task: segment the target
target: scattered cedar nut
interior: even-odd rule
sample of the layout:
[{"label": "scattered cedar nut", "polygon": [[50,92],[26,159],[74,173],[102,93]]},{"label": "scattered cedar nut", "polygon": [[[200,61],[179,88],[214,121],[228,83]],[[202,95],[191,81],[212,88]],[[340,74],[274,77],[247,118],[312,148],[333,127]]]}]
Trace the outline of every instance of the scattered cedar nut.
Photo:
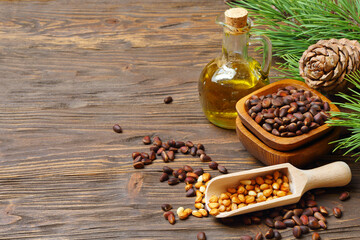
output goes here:
[{"label": "scattered cedar nut", "polygon": [[199,232],[197,235],[197,240],[206,240],[206,234],[203,232]]},{"label": "scattered cedar nut", "polygon": [[328,211],[327,210],[324,206],[320,206],[319,211],[320,209],[320,213],[322,213],[322,214],[327,216],[328,215]]},{"label": "scattered cedar nut", "polygon": [[194,147],[194,144],[190,141],[186,141],[185,144],[187,146],[190,148]]},{"label": "scattered cedar nut", "polygon": [[176,149],[177,148],[182,148],[180,147],[185,146],[185,143],[181,141],[176,141],[175,144]]},{"label": "scattered cedar nut", "polygon": [[327,225],[326,224],[323,220],[320,220],[318,221],[321,228],[326,229],[327,229]]},{"label": "scattered cedar nut", "polygon": [[196,156],[197,147],[196,149],[196,147],[192,147],[190,150],[190,155],[195,156]]},{"label": "scattered cedar nut", "polygon": [[166,213],[165,211],[163,215],[166,220],[167,220],[169,215],[171,214],[175,214],[171,211],[166,211]]},{"label": "scattered cedar nut", "polygon": [[268,227],[273,228],[274,227],[274,223],[272,219],[270,218],[266,218],[265,221],[265,223]]},{"label": "scattered cedar nut", "polygon": [[292,218],[295,222],[297,225],[302,225],[302,222],[298,216],[294,215]]},{"label": "scattered cedar nut", "polygon": [[133,165],[133,166],[135,169],[139,169],[144,168],[144,163],[140,162],[135,162]]},{"label": "scattered cedar nut", "polygon": [[198,179],[198,175],[192,172],[187,172],[186,175],[186,177],[191,177],[195,179]]},{"label": "scattered cedar nut", "polygon": [[137,157],[141,155],[141,153],[139,152],[133,152],[132,154],[132,158],[135,160]]},{"label": "scattered cedar nut", "polygon": [[319,212],[319,210],[320,212],[319,207],[312,207],[312,209],[315,215],[315,212]]},{"label": "scattered cedar nut", "polygon": [[274,232],[272,228],[271,228],[266,232],[265,237],[267,239],[272,239],[274,236]]},{"label": "scattered cedar nut", "polygon": [[302,234],[306,234],[309,233],[310,230],[309,227],[302,225],[300,227]]},{"label": "scattered cedar nut", "polygon": [[144,136],[142,141],[144,141],[142,142],[146,145],[151,144],[151,140],[149,136]]},{"label": "scattered cedar nut", "polygon": [[175,153],[173,151],[169,151],[167,152],[168,158],[171,162],[172,161],[175,159]]},{"label": "scattered cedar nut", "polygon": [[204,162],[208,162],[212,160],[210,156],[209,156],[204,153],[205,154],[201,154],[200,156],[200,160]]},{"label": "scattered cedar nut", "polygon": [[295,209],[293,210],[294,214],[294,215],[299,216],[301,216],[303,212],[303,209]]},{"label": "scattered cedar nut", "polygon": [[320,228],[320,224],[319,224],[317,219],[313,217],[314,218],[309,218],[309,220],[308,227],[312,229],[313,230],[318,229]]},{"label": "scattered cedar nut", "polygon": [[274,225],[276,229],[285,229],[286,228],[286,224],[284,222],[280,221],[275,221]]},{"label": "scattered cedar nut", "polygon": [[175,215],[173,214],[169,214],[168,216],[168,220],[170,224],[174,225],[176,221],[175,219]]},{"label": "scattered cedar nut", "polygon": [[309,219],[307,215],[302,215],[300,218],[301,221],[303,225],[308,225],[309,223]]},{"label": "scattered cedar nut", "polygon": [[163,172],[169,174],[169,175],[173,174],[173,169],[167,166],[164,166],[163,168]]},{"label": "scattered cedar nut", "polygon": [[204,170],[202,168],[198,168],[193,171],[196,175],[200,176],[204,174]]},{"label": "scattered cedar nut", "polygon": [[160,177],[160,182],[163,182],[168,180],[169,179],[169,175],[168,174],[164,172],[164,174],[163,172],[161,176]]},{"label": "scattered cedar nut", "polygon": [[340,218],[342,215],[342,210],[341,212],[340,208],[336,207],[333,208],[333,213],[336,218]]},{"label": "scattered cedar nut", "polygon": [[287,227],[294,227],[295,225],[295,221],[291,219],[285,219],[284,222]]},{"label": "scattered cedar nut", "polygon": [[203,150],[199,149],[197,149],[196,154],[196,155],[201,156],[202,154],[206,154],[205,153]]},{"label": "scattered cedar nut", "polygon": [[120,125],[118,124],[114,124],[113,127],[113,131],[117,133],[122,133],[122,129]]},{"label": "scattered cedar nut", "polygon": [[161,147],[162,146],[162,142],[161,139],[157,136],[156,135],[153,139],[153,144],[156,146]]},{"label": "scattered cedar nut", "polygon": [[150,149],[149,147],[150,151],[154,151],[156,154],[159,149],[159,147],[154,145],[155,146],[151,146]]},{"label": "scattered cedar nut", "polygon": [[196,181],[197,180],[192,177],[186,177],[184,181],[186,184],[192,184],[196,182]]},{"label": "scattered cedar nut", "polygon": [[174,153],[178,153],[178,148],[172,147],[171,147],[170,146],[169,151],[173,151]]},{"label": "scattered cedar nut", "polygon": [[302,230],[301,230],[300,226],[295,226],[293,229],[293,234],[295,238],[300,238],[302,234]]},{"label": "scattered cedar nut", "polygon": [[219,167],[218,166],[217,162],[213,161],[212,160],[209,164],[209,168],[215,170]]},{"label": "scattered cedar nut", "polygon": [[142,161],[142,159],[140,155],[138,156],[134,159],[133,163],[140,162]]},{"label": "scattered cedar nut", "polygon": [[172,205],[168,204],[162,204],[161,207],[162,210],[166,212],[171,210],[172,209]]},{"label": "scattered cedar nut", "polygon": [[195,192],[194,188],[190,188],[186,193],[186,197],[192,197],[196,195]]},{"label": "scattered cedar nut", "polygon": [[168,184],[171,185],[175,185],[179,183],[179,179],[177,178],[171,178],[168,180]]},{"label": "scattered cedar nut", "polygon": [[142,162],[145,164],[143,165],[147,165],[152,164],[152,160],[148,159],[150,158],[144,158],[146,159],[142,159]]},{"label": "scattered cedar nut", "polygon": [[280,231],[274,230],[274,239],[276,240],[280,240],[282,238],[280,233],[278,232]]},{"label": "scattered cedar nut", "polygon": [[151,151],[149,155],[149,159],[153,161],[154,160],[156,159],[156,153],[153,151]]},{"label": "scattered cedar nut", "polygon": [[315,212],[314,214],[314,218],[315,217],[319,220],[324,220],[322,221],[326,222],[326,220],[324,216],[319,212]]},{"label": "scattered cedar nut", "polygon": [[170,147],[175,147],[176,143],[174,140],[170,140],[167,142]]},{"label": "scattered cedar nut", "polygon": [[256,234],[258,235],[256,235],[254,240],[263,240],[264,238],[263,234],[260,232],[258,233]]},{"label": "scattered cedar nut", "polygon": [[164,98],[164,103],[166,104],[170,104],[173,100],[174,99],[170,96]]},{"label": "scattered cedar nut", "polygon": [[320,236],[319,233],[315,232],[312,234],[312,240],[320,240]]},{"label": "scattered cedar nut", "polygon": [[165,152],[167,151],[162,151],[161,154],[161,156],[164,162],[167,162],[165,163],[169,162],[169,157],[167,153]]},{"label": "scattered cedar nut", "polygon": [[227,174],[228,172],[228,171],[224,166],[220,165],[217,166],[219,167],[217,167],[220,173]]},{"label": "scattered cedar nut", "polygon": [[183,168],[185,172],[193,172],[193,168],[192,167],[188,165],[184,165]]},{"label": "scattered cedar nut", "polygon": [[313,215],[314,212],[313,212],[312,208],[307,208],[303,211],[303,215],[305,215],[309,216]]},{"label": "scattered cedar nut", "polygon": [[142,158],[148,158],[149,156],[150,155],[144,152],[142,152],[141,155]]},{"label": "scattered cedar nut", "polygon": [[171,147],[170,146],[167,142],[164,142],[163,141],[162,146],[165,150],[167,150]]},{"label": "scattered cedar nut", "polygon": [[185,171],[181,168],[179,169],[177,169],[177,170],[173,172],[174,177],[176,177],[177,178],[180,174],[184,172]]},{"label": "scattered cedar nut", "polygon": [[160,147],[156,153],[159,157],[162,153],[163,152],[166,150],[162,147]]},{"label": "scattered cedar nut", "polygon": [[181,182],[185,181],[186,177],[186,173],[185,172],[181,172],[178,176],[178,178]]},{"label": "scattered cedar nut", "polygon": [[203,144],[199,143],[198,145],[197,143],[197,149],[199,149],[205,151],[205,148]]},{"label": "scattered cedar nut", "polygon": [[345,191],[346,192],[341,193],[339,197],[339,200],[343,201],[347,200],[350,196],[349,192]]},{"label": "scattered cedar nut", "polygon": [[295,215],[293,210],[289,210],[291,211],[286,212],[283,218],[286,219],[291,219],[291,217]]},{"label": "scattered cedar nut", "polygon": [[183,147],[179,147],[181,148],[179,149],[181,153],[186,154],[190,153],[189,152],[189,147],[185,146],[181,146]]}]

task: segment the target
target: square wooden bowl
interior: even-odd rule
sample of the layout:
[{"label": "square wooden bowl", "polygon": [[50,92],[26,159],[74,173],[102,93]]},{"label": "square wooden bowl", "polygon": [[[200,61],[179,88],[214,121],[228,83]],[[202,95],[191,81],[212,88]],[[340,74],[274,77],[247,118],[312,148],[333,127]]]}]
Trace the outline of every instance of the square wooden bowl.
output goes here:
[{"label": "square wooden bowl", "polygon": [[237,117],[236,122],[236,131],[240,141],[250,154],[260,161],[267,165],[272,165],[284,163],[290,163],[297,167],[302,167],[319,158],[319,157],[328,153],[333,149],[333,145],[329,143],[339,138],[339,136],[342,128],[336,127],[319,139],[302,146],[300,148],[290,151],[285,152],[276,150],[271,148],[262,142],[243,125],[239,117]]},{"label": "square wooden bowl", "polygon": [[241,120],[242,124],[264,143],[271,148],[282,151],[288,151],[299,148],[299,147],[320,137],[329,132],[333,127],[328,125],[329,124],[324,124],[315,129],[312,130],[299,136],[289,137],[284,137],[276,136],[265,130],[250,117],[248,110],[245,103],[253,94],[258,96],[270,94],[277,92],[278,88],[289,86],[297,87],[295,88],[300,89],[308,90],[319,97],[325,102],[328,102],[330,106],[330,111],[339,111],[339,109],[328,99],[316,90],[312,89],[302,82],[295,80],[287,79],[272,83],[244,97],[237,102],[236,108],[238,115]]}]

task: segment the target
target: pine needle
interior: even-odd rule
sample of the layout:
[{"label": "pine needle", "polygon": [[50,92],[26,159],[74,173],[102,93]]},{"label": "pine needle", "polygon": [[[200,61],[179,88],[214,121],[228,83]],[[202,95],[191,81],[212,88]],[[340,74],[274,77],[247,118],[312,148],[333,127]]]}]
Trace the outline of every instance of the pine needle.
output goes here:
[{"label": "pine needle", "polygon": [[[332,142],[337,144],[334,150],[341,149],[348,149],[343,155],[347,155],[354,151],[358,151],[350,155],[353,157],[357,157],[356,160],[357,162],[360,158],[360,154],[359,150],[360,144],[360,71],[356,71],[346,76],[346,80],[353,84],[357,89],[349,89],[352,94],[340,93],[336,95],[346,100],[346,103],[334,103],[340,107],[351,110],[351,113],[343,112],[331,112],[332,119],[328,120],[327,123],[334,126],[348,127],[351,133],[351,136],[346,138],[337,140]],[[338,118],[340,119],[334,119],[334,117]]]},{"label": "pine needle", "polygon": [[296,79],[301,80],[303,79],[299,76],[298,63],[293,61],[300,59],[304,51],[311,45],[322,39],[341,38],[346,38],[352,40],[360,40],[360,0],[261,0],[238,0],[227,3],[232,7],[243,7],[249,10],[252,18],[256,24],[252,30],[253,33],[259,35],[263,34],[269,37],[273,43],[274,55],[284,60],[284,64],[281,64],[280,71],[287,74]]}]

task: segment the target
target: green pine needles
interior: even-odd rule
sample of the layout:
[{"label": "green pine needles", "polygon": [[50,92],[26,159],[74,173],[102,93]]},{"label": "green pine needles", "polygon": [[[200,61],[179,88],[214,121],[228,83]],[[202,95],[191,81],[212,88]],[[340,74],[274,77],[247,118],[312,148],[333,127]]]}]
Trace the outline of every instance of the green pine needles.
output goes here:
[{"label": "green pine needles", "polygon": [[[360,71],[357,71],[346,76],[346,80],[352,83],[356,88],[356,90],[349,88],[350,94],[341,93],[335,94],[348,102],[342,103],[334,103],[342,108],[350,110],[350,112],[331,112],[331,116],[340,119],[331,119],[327,121],[330,125],[337,126],[348,127],[351,132],[351,136],[343,139],[337,140],[331,143],[338,143],[334,151],[337,149],[347,149],[344,155],[346,155],[354,151],[359,149],[360,145]],[[357,162],[360,158],[360,152],[356,152],[351,154],[352,157],[356,157]]]},{"label": "green pine needles", "polygon": [[252,31],[256,34],[263,34],[267,36],[271,39],[274,50],[274,55],[281,58],[285,61],[280,64],[280,69],[295,79],[302,80],[299,74],[298,66],[298,62],[304,51],[311,45],[322,39],[325,40],[333,38],[346,38],[352,40],[360,40],[360,0],[260,0],[236,0],[227,3],[232,7],[243,7],[249,10],[256,25]]}]

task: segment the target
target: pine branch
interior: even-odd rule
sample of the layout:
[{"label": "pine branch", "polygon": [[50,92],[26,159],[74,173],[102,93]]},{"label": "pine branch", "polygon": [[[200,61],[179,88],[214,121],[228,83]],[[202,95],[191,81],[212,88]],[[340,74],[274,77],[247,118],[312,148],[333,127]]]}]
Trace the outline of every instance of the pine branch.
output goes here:
[{"label": "pine branch", "polygon": [[[346,76],[346,80],[352,83],[357,89],[350,89],[353,95],[349,95],[345,93],[340,93],[336,95],[346,100],[348,102],[342,103],[334,103],[340,107],[351,110],[351,113],[341,112],[331,112],[332,119],[328,120],[327,123],[333,126],[339,126],[346,127],[350,128],[351,136],[346,138],[337,140],[331,143],[336,143],[337,145],[334,151],[338,149],[347,149],[344,155],[346,155],[353,151],[357,151],[350,156],[357,157],[356,161],[360,160],[360,153],[359,149],[360,145],[360,71],[356,71]],[[338,118],[340,119],[334,119],[334,117]]]},{"label": "pine branch", "polygon": [[285,62],[282,71],[288,73],[296,79],[300,79],[299,72],[294,59],[299,59],[304,51],[311,45],[322,39],[340,38],[355,39],[359,39],[360,25],[360,0],[277,0],[239,0],[226,3],[233,7],[243,7],[249,10],[252,18],[256,24],[252,31],[256,34],[263,34],[269,36],[272,42],[275,56],[282,58]]}]

